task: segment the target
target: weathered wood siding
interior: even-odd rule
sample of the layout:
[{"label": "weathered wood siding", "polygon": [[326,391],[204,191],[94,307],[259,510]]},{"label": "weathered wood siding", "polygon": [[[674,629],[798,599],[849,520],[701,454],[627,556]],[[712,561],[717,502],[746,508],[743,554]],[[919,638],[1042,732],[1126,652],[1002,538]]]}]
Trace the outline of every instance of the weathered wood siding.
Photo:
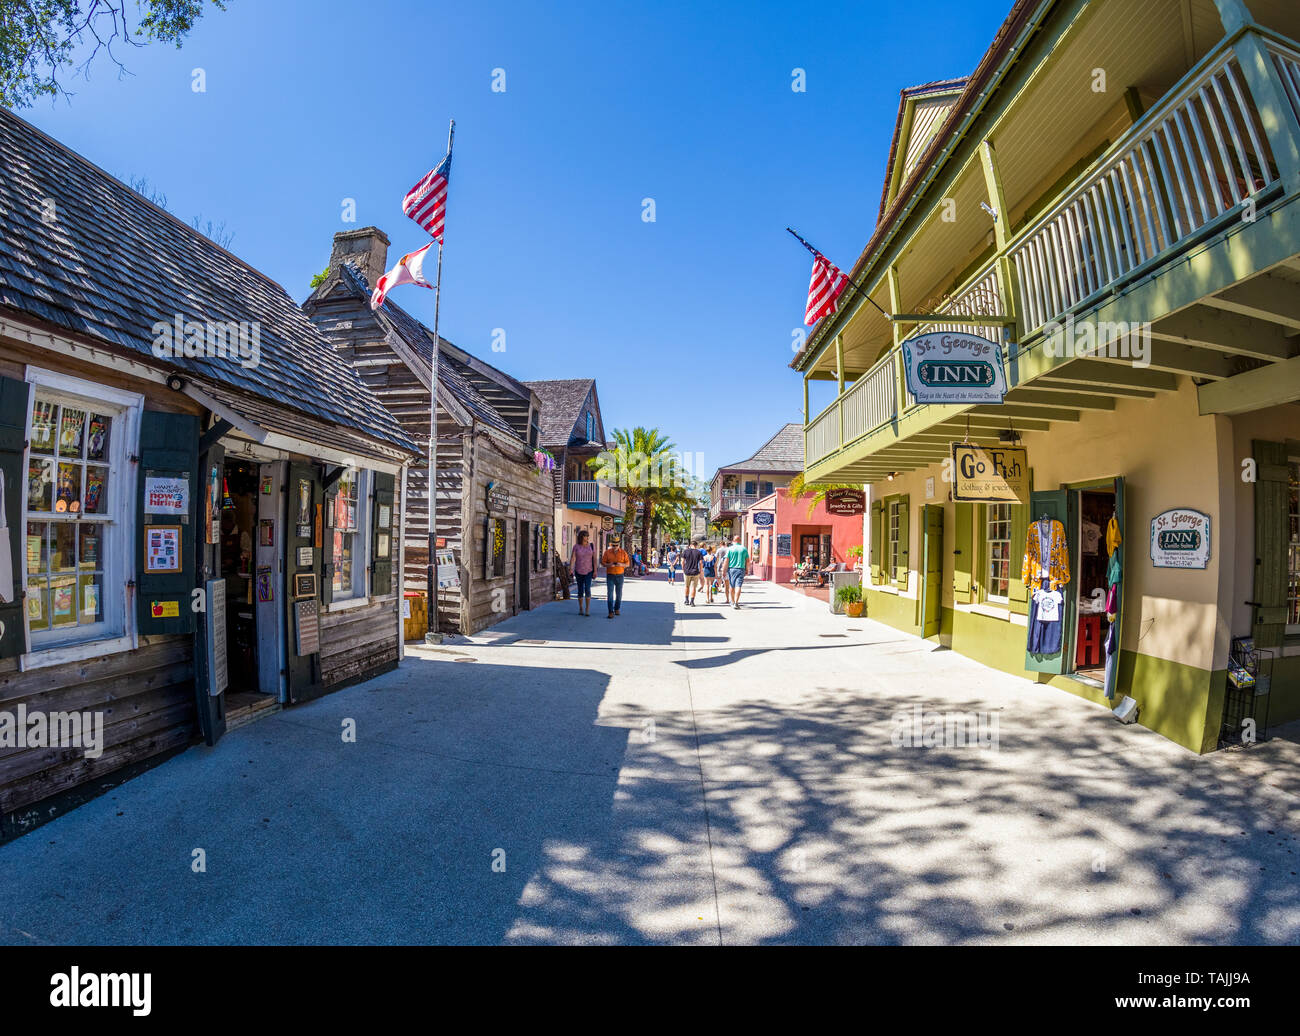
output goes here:
[{"label": "weathered wood siding", "polygon": [[91,760],[81,748],[0,748],[0,814],[6,814],[193,741],[196,727],[192,636],[142,638],[138,649],[21,673],[14,658],[0,661],[0,712],[15,714],[19,705],[25,705],[28,713],[75,712],[103,713],[103,755]]},{"label": "weathered wood siding", "polygon": [[399,658],[398,603],[401,597],[393,596],[375,599],[363,606],[327,612],[321,615],[321,668],[323,681],[329,689],[366,679],[396,667]]}]

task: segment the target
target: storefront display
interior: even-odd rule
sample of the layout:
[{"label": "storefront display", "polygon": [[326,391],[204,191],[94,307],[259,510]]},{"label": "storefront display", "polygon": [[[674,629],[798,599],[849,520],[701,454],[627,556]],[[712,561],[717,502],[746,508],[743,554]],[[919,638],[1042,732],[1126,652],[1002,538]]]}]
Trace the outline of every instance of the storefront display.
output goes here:
[{"label": "storefront display", "polygon": [[1027,587],[1032,587],[1028,619],[1027,650],[1032,655],[1049,656],[1060,652],[1063,639],[1064,586],[1070,582],[1070,558],[1064,523],[1045,515],[1029,525],[1022,567],[1022,580]]}]

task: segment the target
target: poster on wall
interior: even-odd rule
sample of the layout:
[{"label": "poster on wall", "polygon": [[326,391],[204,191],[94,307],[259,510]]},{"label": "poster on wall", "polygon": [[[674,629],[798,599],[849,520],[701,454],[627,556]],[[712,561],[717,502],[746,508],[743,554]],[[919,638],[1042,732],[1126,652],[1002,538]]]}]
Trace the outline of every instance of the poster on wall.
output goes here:
[{"label": "poster on wall", "polygon": [[1150,555],[1155,568],[1205,569],[1208,565],[1211,549],[1211,516],[1189,508],[1174,508],[1157,515],[1151,520]]},{"label": "poster on wall", "polygon": [[145,526],[145,572],[181,572],[181,527],[177,525]]},{"label": "poster on wall", "polygon": [[188,515],[189,505],[189,477],[154,477],[146,476],[145,481],[145,513],[180,516]]},{"label": "poster on wall", "polygon": [[776,555],[780,557],[790,557],[792,553],[792,538],[791,534],[777,534],[776,541]]},{"label": "poster on wall", "polygon": [[229,686],[227,632],[226,581],[222,580],[208,580],[206,586],[208,619],[206,627],[207,670],[210,679],[209,696],[218,696]]},{"label": "poster on wall", "polygon": [[437,583],[439,589],[456,589],[460,587],[458,570],[454,551],[449,549],[440,549],[436,551]]},{"label": "poster on wall", "polygon": [[216,545],[220,539],[220,523],[222,504],[221,479],[220,468],[216,465],[211,465],[206,485],[205,516],[205,542],[210,545]]},{"label": "poster on wall", "polygon": [[1022,447],[989,447],[968,443],[953,443],[951,448],[953,465],[953,500],[959,502],[995,503],[1000,502],[1028,505],[1030,488],[1027,450]]},{"label": "poster on wall", "polygon": [[934,332],[906,340],[901,344],[907,388],[919,403],[956,404],[1002,403],[1006,390],[1006,380],[1000,345],[975,334],[956,332]]}]

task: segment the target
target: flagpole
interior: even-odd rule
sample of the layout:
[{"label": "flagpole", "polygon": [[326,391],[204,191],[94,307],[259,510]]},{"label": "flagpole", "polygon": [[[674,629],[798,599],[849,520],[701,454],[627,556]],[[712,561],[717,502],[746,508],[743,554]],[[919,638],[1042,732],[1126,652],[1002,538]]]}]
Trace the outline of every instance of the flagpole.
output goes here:
[{"label": "flagpole", "polygon": [[[845,279],[862,297],[888,319],[892,321],[893,317],[877,304],[863,288],[851,277],[846,274]],[[824,259],[827,257],[791,228],[787,226],[786,230],[797,240],[816,258]]]},{"label": "flagpole", "polygon": [[[429,604],[427,620],[426,643],[436,644],[441,642],[439,617],[440,591],[437,578],[436,525],[438,451],[437,432],[437,396],[439,381],[439,327],[443,241],[439,238],[431,369],[430,431],[428,453],[428,552],[427,597]],[[451,156],[454,133],[454,118],[449,125],[447,156]]]}]

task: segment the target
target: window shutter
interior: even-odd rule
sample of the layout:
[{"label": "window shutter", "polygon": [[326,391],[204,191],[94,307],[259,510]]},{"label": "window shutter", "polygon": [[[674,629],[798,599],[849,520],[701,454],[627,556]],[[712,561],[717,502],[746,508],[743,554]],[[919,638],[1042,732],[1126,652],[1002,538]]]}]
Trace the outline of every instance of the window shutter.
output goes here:
[{"label": "window shutter", "polygon": [[874,500],[871,505],[870,534],[870,572],[872,584],[876,584],[882,582],[882,536],[883,502]]},{"label": "window shutter", "polygon": [[898,497],[899,507],[899,530],[898,561],[894,574],[894,582],[900,589],[907,590],[910,565],[909,556],[910,529],[909,524],[909,496],[905,494]]},{"label": "window shutter", "polygon": [[1255,562],[1253,599],[1257,604],[1253,634],[1257,648],[1281,648],[1285,636],[1288,553],[1288,509],[1289,477],[1286,446],[1282,443],[1255,440],[1252,445],[1257,467],[1257,479],[1255,485]]},{"label": "window shutter", "polygon": [[974,504],[957,502],[955,508],[954,557],[953,563],[954,579],[953,587],[955,603],[969,603],[971,598],[973,565],[972,531],[974,516]]},{"label": "window shutter", "polygon": [[25,491],[24,462],[31,387],[28,383],[0,376],[0,474],[3,478],[4,504],[2,519],[6,529],[0,539],[0,550],[8,550],[11,578],[6,585],[0,585],[0,658],[17,657],[28,649],[22,578],[26,529],[23,516]]},{"label": "window shutter", "polygon": [[386,596],[392,593],[392,567],[393,537],[396,526],[394,513],[395,475],[387,473],[373,472],[373,478],[375,503],[372,533],[372,564],[371,595],[376,596]]},{"label": "window shutter", "polygon": [[1026,587],[1022,580],[1023,558],[1022,554],[1027,537],[1030,507],[1026,504],[1012,504],[1010,508],[1011,518],[1010,532],[1009,591],[1009,609],[1014,614],[1028,614],[1029,599]]},{"label": "window shutter", "polygon": [[[136,551],[136,591],[139,632],[144,635],[191,633],[196,630],[196,618],[190,597],[197,584],[195,570],[197,517],[202,496],[198,474],[199,420],[196,416],[145,410],[141,417],[138,471]],[[183,516],[147,513],[145,509],[145,487],[149,478],[186,479],[189,485],[189,513]],[[180,570],[172,572],[146,572],[145,545],[151,527],[178,525],[180,529]]]}]

